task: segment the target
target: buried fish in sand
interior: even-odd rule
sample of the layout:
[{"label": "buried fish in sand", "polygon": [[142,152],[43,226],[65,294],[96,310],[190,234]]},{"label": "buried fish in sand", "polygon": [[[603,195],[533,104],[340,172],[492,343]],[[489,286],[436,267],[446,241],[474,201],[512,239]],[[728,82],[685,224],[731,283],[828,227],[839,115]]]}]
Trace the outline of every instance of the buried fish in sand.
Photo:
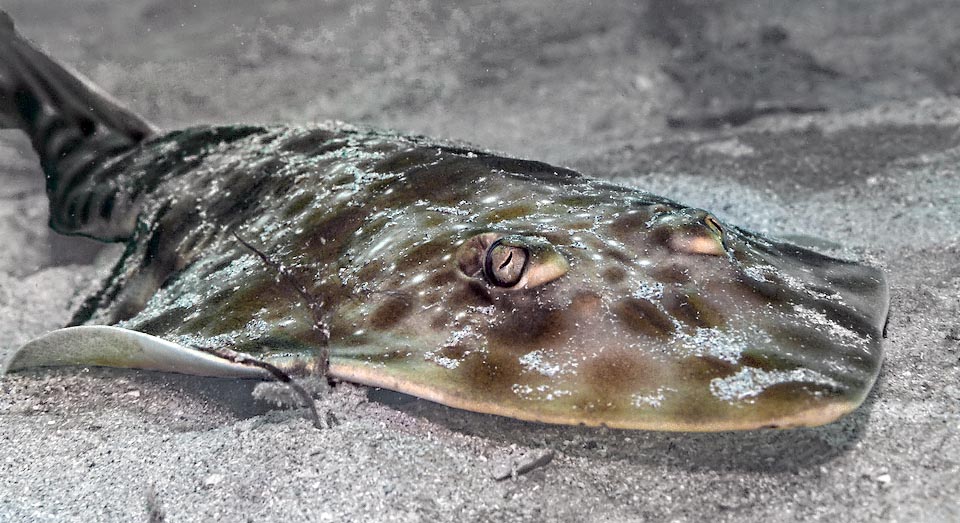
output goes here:
[{"label": "buried fish in sand", "polygon": [[[267,367],[286,376],[316,375],[400,391],[453,407],[541,422],[659,430],[710,431],[819,425],[857,409],[877,377],[889,295],[878,269],[824,255],[723,223],[709,213],[634,188],[622,187],[539,162],[503,157],[465,145],[335,123],[306,126],[203,126],[164,132],[128,111],[78,75],[57,64],[16,33],[8,16],[0,17],[0,127],[21,129],[30,136],[46,175],[53,229],[128,246],[106,282],[76,313],[72,325],[25,344],[4,363],[4,371],[63,365],[103,365],[217,376],[268,378]],[[243,357],[219,357],[214,347]]]}]

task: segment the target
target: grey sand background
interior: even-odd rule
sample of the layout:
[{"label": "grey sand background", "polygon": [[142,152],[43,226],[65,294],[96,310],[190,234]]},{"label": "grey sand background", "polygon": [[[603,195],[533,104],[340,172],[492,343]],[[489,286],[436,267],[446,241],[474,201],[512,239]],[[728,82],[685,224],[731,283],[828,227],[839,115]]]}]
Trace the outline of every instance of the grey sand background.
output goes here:
[{"label": "grey sand background", "polygon": [[[27,373],[0,379],[0,521],[159,521],[343,521],[584,521],[957,521],[960,517],[960,284],[960,39],[960,6],[949,1],[823,2],[527,2],[512,4],[428,1],[400,2],[104,1],[5,0],[22,33],[166,129],[211,122],[299,123],[333,118],[466,141],[516,156],[557,163],[715,211],[728,221],[777,235],[812,235],[843,246],[836,254],[864,258],[886,269],[892,294],[887,357],[879,382],[863,407],[838,423],[815,429],[723,434],[672,434],[547,426],[458,411],[414,399],[344,384],[320,398],[342,421],[335,429],[316,431],[297,410],[278,410],[251,397],[253,383],[98,369]],[[0,354],[60,325],[113,262],[118,251],[48,231],[42,177],[26,140],[6,131],[0,138]],[[519,455],[545,448],[557,453],[552,463],[513,480],[495,482],[490,475]]]}]

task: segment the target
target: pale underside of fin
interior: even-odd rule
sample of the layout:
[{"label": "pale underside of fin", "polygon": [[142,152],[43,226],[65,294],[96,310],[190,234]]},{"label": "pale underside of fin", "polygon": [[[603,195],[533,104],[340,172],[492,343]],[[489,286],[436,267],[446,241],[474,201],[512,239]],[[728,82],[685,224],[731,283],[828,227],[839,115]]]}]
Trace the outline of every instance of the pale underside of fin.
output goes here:
[{"label": "pale underside of fin", "polygon": [[132,330],[109,326],[79,326],[56,330],[29,342],[13,352],[7,360],[0,365],[0,375],[29,368],[71,366],[96,366],[139,369],[205,376],[232,378],[254,378],[265,379],[271,377],[263,369],[239,364],[153,336]]}]

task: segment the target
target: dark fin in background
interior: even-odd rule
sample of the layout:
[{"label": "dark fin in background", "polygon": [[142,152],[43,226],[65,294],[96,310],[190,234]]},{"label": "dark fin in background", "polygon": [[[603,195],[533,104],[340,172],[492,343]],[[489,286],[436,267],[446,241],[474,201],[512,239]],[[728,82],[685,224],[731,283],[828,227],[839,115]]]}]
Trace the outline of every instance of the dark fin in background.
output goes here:
[{"label": "dark fin in background", "polygon": [[131,193],[115,175],[124,157],[140,143],[158,133],[155,127],[126,109],[79,74],[57,63],[18,34],[9,15],[0,9],[0,128],[15,128],[26,132],[41,160],[50,204],[50,226],[61,233],[84,235],[107,241],[125,240],[133,233],[138,204],[126,195]]}]

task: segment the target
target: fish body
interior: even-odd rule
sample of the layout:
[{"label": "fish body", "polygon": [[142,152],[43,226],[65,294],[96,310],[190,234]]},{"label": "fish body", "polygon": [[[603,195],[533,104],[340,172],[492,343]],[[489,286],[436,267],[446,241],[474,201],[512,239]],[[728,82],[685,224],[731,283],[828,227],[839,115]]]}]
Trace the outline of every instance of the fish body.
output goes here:
[{"label": "fish body", "polygon": [[[615,185],[540,162],[507,158],[469,146],[331,122],[310,126],[210,126],[163,133],[143,121],[133,134],[103,118],[93,118],[97,131],[79,139],[79,150],[90,149],[91,167],[70,171],[56,145],[57,132],[39,133],[20,101],[7,110],[33,138],[48,174],[54,228],[128,245],[103,288],[76,313],[74,325],[112,325],[124,331],[64,330],[55,344],[28,344],[6,365],[10,370],[37,365],[93,363],[220,375],[227,373],[169,357],[201,347],[224,347],[250,355],[294,374],[318,374],[404,392],[455,407],[542,422],[662,430],[712,431],[825,424],[860,405],[878,375],[888,296],[880,270],[824,255],[720,222],[714,215],[637,189]],[[8,91],[59,118],[64,105],[20,77],[38,76],[48,84],[60,76],[33,64],[40,58],[7,45],[22,66],[7,73]],[[111,332],[141,332],[165,351],[157,364],[131,363],[98,347],[121,343]],[[101,134],[124,144],[109,151],[88,137]],[[84,331],[91,343],[75,342],[77,358],[63,356]],[[97,94],[74,87],[68,94],[82,99]]]}]

